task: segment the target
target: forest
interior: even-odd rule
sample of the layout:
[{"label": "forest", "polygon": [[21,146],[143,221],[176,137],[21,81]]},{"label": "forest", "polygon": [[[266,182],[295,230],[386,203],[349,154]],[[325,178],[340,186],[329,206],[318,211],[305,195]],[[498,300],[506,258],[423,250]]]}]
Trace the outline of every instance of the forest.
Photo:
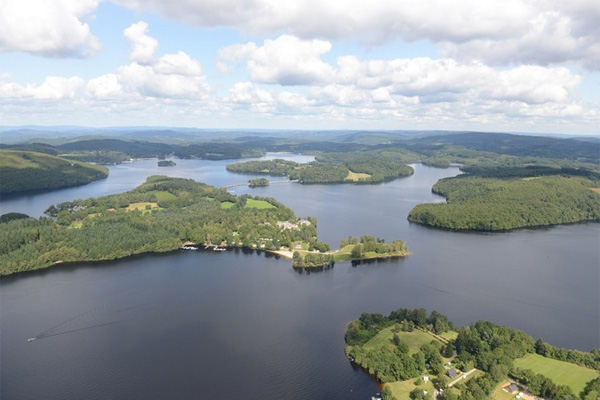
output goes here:
[{"label": "forest", "polygon": [[[109,260],[146,252],[164,252],[178,249],[185,243],[208,244],[230,247],[243,247],[270,250],[278,249],[282,246],[291,247],[293,242],[316,243],[316,221],[308,219],[308,223],[298,223],[293,211],[273,199],[247,196],[233,196],[224,189],[219,189],[187,179],[152,176],[139,187],[126,193],[73,201],[50,206],[47,211],[49,217],[33,218],[24,218],[20,215],[5,218],[0,230],[0,275],[42,268],[66,262]],[[277,223],[287,221],[294,225],[295,229],[284,229]]]},{"label": "forest", "polygon": [[576,176],[547,176],[520,178],[487,178],[465,175],[443,179],[433,186],[433,192],[446,197],[448,204],[419,204],[412,209],[408,216],[409,221],[434,227],[455,230],[499,231],[527,227],[542,226],[589,221],[600,221],[600,194],[598,190],[600,182]]},{"label": "forest", "polygon": [[358,153],[335,153],[333,154],[322,154],[318,156],[316,162],[301,164],[280,159],[264,161],[251,161],[228,164],[226,168],[232,172],[243,173],[264,174],[276,176],[286,176],[292,180],[298,180],[303,184],[332,183],[379,183],[397,178],[401,176],[409,176],[414,172],[412,168],[397,160],[377,153],[367,155]]},{"label": "forest", "polygon": [[[428,315],[425,309],[399,309],[387,315],[363,313],[359,319],[350,323],[345,336],[347,356],[375,377],[378,381],[392,384],[386,385],[382,394],[385,399],[402,399],[396,397],[398,388],[413,388],[409,395],[413,399],[433,399],[433,393],[423,394],[423,376],[430,376],[439,400],[481,400],[489,398],[500,383],[510,378],[530,387],[531,393],[548,398],[570,400],[595,400],[600,392],[600,348],[589,352],[561,349],[550,346],[541,339],[535,340],[524,332],[485,321],[481,321],[456,329],[446,316],[434,311]],[[545,357],[587,367],[595,371],[581,393],[574,393],[570,386],[556,383],[548,377],[531,371],[515,368],[512,362],[529,354],[538,354]],[[466,372],[475,369],[474,377],[450,387],[450,369]],[[399,384],[393,382],[407,381]]]},{"label": "forest", "polygon": [[108,174],[108,168],[101,166],[88,164],[77,161],[64,159],[46,154],[34,152],[10,150],[0,150],[0,193],[4,194],[35,190],[47,190],[85,184],[97,180],[106,178]]}]

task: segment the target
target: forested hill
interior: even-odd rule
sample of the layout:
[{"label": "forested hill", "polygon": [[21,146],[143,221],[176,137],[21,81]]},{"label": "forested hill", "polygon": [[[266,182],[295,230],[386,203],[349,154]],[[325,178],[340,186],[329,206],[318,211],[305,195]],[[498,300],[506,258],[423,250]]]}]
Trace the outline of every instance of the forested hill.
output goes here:
[{"label": "forested hill", "polygon": [[600,161],[600,142],[582,140],[578,139],[563,139],[534,136],[529,136],[499,133],[468,132],[425,137],[411,140],[410,142],[418,145],[429,144],[440,144],[460,146],[474,150],[524,157],[538,157],[575,160],[596,163]]},{"label": "forested hill", "polygon": [[528,227],[535,227],[589,221],[600,221],[600,181],[574,176],[546,176],[519,178],[487,178],[465,175],[456,177],[442,179],[433,186],[433,192],[444,196],[449,201],[445,204],[419,204],[412,209],[408,216],[409,221],[434,227],[457,230],[500,231]]},{"label": "forested hill", "polygon": [[106,167],[88,164],[82,162],[67,160],[47,154],[26,151],[0,150],[0,193],[4,194],[35,190],[47,190],[84,184],[100,179],[104,179],[109,175]]}]

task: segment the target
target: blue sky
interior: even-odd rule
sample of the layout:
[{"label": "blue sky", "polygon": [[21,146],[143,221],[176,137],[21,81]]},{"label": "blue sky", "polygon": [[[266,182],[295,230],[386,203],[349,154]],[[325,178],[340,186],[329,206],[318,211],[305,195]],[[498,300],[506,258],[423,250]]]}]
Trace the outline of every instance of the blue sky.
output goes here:
[{"label": "blue sky", "polygon": [[0,125],[67,125],[104,126],[150,125],[210,128],[331,129],[427,129],[600,134],[600,9],[594,0],[559,1],[555,0],[466,0],[441,2],[434,0],[381,0],[365,1],[313,0],[291,1],[261,0],[113,0],[3,0],[0,4]]}]

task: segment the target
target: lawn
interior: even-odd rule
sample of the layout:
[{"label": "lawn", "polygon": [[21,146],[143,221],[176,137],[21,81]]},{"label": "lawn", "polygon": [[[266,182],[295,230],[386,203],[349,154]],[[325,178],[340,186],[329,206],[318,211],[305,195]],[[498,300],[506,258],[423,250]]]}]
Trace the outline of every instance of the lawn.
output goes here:
[{"label": "lawn", "polygon": [[176,196],[169,192],[165,191],[153,191],[155,192],[151,192],[155,195],[157,201],[160,202],[174,199],[177,197]]},{"label": "lawn", "polygon": [[599,376],[598,372],[588,368],[583,367],[570,363],[552,359],[536,354],[529,354],[524,357],[514,361],[514,366],[523,369],[530,369],[536,373],[543,375],[551,379],[557,384],[569,386],[573,390],[575,394],[579,394],[583,389],[587,382]]},{"label": "lawn", "polygon": [[416,386],[414,383],[417,378],[409,380],[403,381],[399,381],[386,384],[386,386],[389,386],[395,398],[399,400],[406,399],[410,399],[410,392],[417,388],[425,390],[430,394],[432,394],[434,390],[434,387],[431,381],[425,382],[419,386]]},{"label": "lawn", "polygon": [[[401,340],[405,342],[409,347],[411,353],[417,352],[423,344],[429,343],[433,340],[438,340],[427,333],[420,330],[415,330],[412,332],[403,332],[401,331],[397,333]],[[395,346],[393,343],[394,326],[385,329],[369,340],[364,346],[365,349],[376,349],[382,347],[387,347],[392,350]]]},{"label": "lawn", "polygon": [[353,248],[356,245],[350,244],[338,250],[334,255],[334,259],[336,262],[343,261],[348,261],[352,259],[351,254]]},{"label": "lawn", "polygon": [[275,206],[265,201],[252,199],[248,198],[246,204],[246,208],[265,209],[277,208]]},{"label": "lawn", "polygon": [[492,393],[491,398],[495,400],[514,400],[516,396],[503,390],[503,386],[504,387],[510,384],[510,382],[506,381],[504,381],[498,385]]},{"label": "lawn", "polygon": [[456,331],[448,331],[440,334],[438,335],[441,337],[448,340],[454,340],[457,338],[458,334],[458,332]]},{"label": "lawn", "polygon": [[227,201],[224,201],[223,203],[222,201],[220,205],[222,209],[228,209],[234,206],[235,203]]}]

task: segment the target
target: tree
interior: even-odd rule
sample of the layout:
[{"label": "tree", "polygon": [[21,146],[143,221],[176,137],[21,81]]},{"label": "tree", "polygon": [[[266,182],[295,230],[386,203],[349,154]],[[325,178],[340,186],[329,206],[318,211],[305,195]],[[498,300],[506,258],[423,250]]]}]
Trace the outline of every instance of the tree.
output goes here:
[{"label": "tree", "polygon": [[357,259],[362,257],[363,253],[363,248],[362,244],[359,244],[355,245],[351,252],[351,256],[353,259]]},{"label": "tree", "polygon": [[453,356],[453,353],[454,349],[451,343],[448,343],[443,349],[442,355],[447,358],[449,358]]}]

